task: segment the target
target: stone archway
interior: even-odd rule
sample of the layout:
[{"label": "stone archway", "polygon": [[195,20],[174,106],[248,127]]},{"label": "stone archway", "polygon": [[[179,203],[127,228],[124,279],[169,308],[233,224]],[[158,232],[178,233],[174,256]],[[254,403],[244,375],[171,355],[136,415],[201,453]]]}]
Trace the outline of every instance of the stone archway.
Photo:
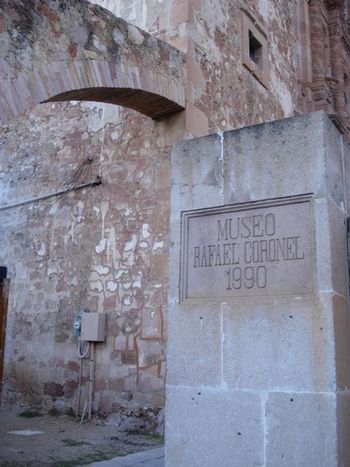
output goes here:
[{"label": "stone archway", "polygon": [[[46,149],[29,151],[38,162],[45,160],[49,170],[39,164],[39,170],[18,148],[12,153],[24,155],[33,178],[28,177],[27,192],[53,193],[64,177],[45,177],[55,173],[55,167],[64,166],[63,174],[70,173],[68,159],[73,163],[82,154],[90,154],[100,147],[109,154],[122,138],[112,132],[110,125],[89,131],[87,138],[81,133],[64,142],[64,151],[58,155],[60,144],[49,148],[52,141],[63,141],[63,135],[73,134],[74,121],[62,123],[59,106],[37,106],[38,103],[58,101],[89,100],[122,105],[136,110],[155,119],[177,112],[185,107],[185,89],[184,54],[85,0],[5,0],[1,2],[0,27],[0,119],[4,124],[3,131],[14,136],[20,127],[25,132],[35,129],[30,117],[41,119],[40,134],[44,134],[44,145],[33,134],[33,139],[17,135],[17,139]],[[45,357],[56,370],[53,375],[48,365],[46,375],[33,369],[27,374],[27,362],[23,360],[20,370],[13,372],[4,393],[9,394],[8,387],[23,395],[25,387],[37,388],[41,401],[52,401],[62,390],[67,402],[73,399],[75,382],[74,368],[66,378],[58,377],[63,368],[74,367],[72,346],[64,334],[70,326],[69,322],[83,289],[88,282],[88,300],[95,300],[94,309],[109,311],[130,299],[128,288],[117,297],[113,266],[120,263],[109,253],[119,241],[121,250],[126,252],[127,273],[136,277],[132,286],[137,294],[141,285],[141,277],[152,277],[142,289],[146,292],[152,288],[147,304],[142,295],[142,306],[135,302],[126,315],[125,327],[139,320],[137,335],[130,350],[131,340],[118,330],[125,326],[123,321],[111,334],[112,349],[131,370],[121,384],[126,387],[130,383],[133,391],[142,391],[142,405],[146,399],[156,415],[162,405],[164,373],[163,348],[164,343],[163,318],[163,286],[167,279],[165,269],[159,265],[166,255],[169,173],[169,140],[157,137],[176,118],[158,123],[134,114],[125,125],[130,127],[123,147],[117,150],[128,156],[134,149],[128,146],[130,141],[138,155],[123,165],[107,161],[102,183],[91,198],[77,199],[77,208],[88,212],[86,220],[79,227],[90,245],[80,250],[89,251],[86,269],[74,262],[80,254],[71,237],[60,255],[61,261],[49,248],[45,250],[54,264],[60,262],[59,270],[42,276],[43,282],[55,283],[54,301],[42,300],[35,310],[36,323],[45,323],[46,332],[35,331],[37,348],[45,344],[44,340],[50,335],[51,348],[46,348]],[[121,205],[126,197],[141,214],[134,228],[139,236],[149,236],[149,243],[141,252],[147,259],[140,265],[133,265],[131,258],[136,247],[128,244],[136,238],[135,232],[119,231],[114,227],[116,218],[129,222],[131,211]],[[48,243],[54,244],[57,238],[64,239],[70,225],[64,212],[73,208],[62,204],[50,219],[56,226],[50,225]],[[67,299],[63,298],[64,306],[58,305],[61,286],[55,287],[60,280],[69,286],[70,280],[65,274],[70,268],[64,258],[71,259],[78,278],[77,293]],[[114,377],[107,388],[105,382],[109,365],[100,380],[101,403],[109,412],[115,399],[111,394],[123,392]],[[102,290],[95,289],[95,272],[94,256],[101,265],[107,262],[112,282],[103,270]],[[36,237],[27,221],[25,230],[17,238],[27,238],[36,257],[35,246],[42,237],[41,230]],[[101,242],[100,233],[90,230],[89,225],[100,225],[101,218],[110,231],[102,234],[106,249],[95,247]],[[12,326],[28,313],[10,305]],[[28,333],[22,341],[25,356],[32,351],[32,337]],[[41,124],[54,117],[55,136]],[[26,325],[17,333],[7,332],[10,343],[32,325]],[[146,196],[133,198],[134,186],[140,184]],[[12,260],[13,249],[11,245],[4,254],[10,256],[9,268],[21,262]],[[149,146],[141,147],[142,134],[148,136]],[[93,206],[95,202],[101,215],[96,222]],[[19,276],[16,268],[11,279],[14,287]],[[42,219],[49,214],[49,207],[43,204]],[[5,363],[5,375],[13,358],[8,351],[9,359]],[[155,257],[155,267],[149,270],[148,259]],[[11,232],[6,232],[6,244],[10,246]],[[157,226],[151,236],[147,229],[152,225]],[[21,267],[29,269],[26,256]],[[111,350],[109,345],[104,354],[109,359]],[[17,193],[25,193],[23,182]],[[141,181],[137,174],[147,172]],[[29,219],[28,211],[23,207],[24,216]],[[63,224],[64,235],[57,234]],[[157,223],[153,218],[153,212],[157,212]],[[26,323],[35,322],[32,315]],[[36,261],[30,264],[36,269]]]},{"label": "stone archway", "polygon": [[3,46],[0,62],[0,79],[2,84],[0,92],[0,120],[5,123],[34,105],[43,102],[73,100],[90,100],[121,105],[134,109],[152,118],[158,118],[184,109],[185,104],[184,63],[185,57],[180,51],[129,24],[100,7],[92,5],[84,0],[77,2],[62,0],[58,1],[50,0],[3,0],[2,5],[2,18],[0,18],[0,34]]}]

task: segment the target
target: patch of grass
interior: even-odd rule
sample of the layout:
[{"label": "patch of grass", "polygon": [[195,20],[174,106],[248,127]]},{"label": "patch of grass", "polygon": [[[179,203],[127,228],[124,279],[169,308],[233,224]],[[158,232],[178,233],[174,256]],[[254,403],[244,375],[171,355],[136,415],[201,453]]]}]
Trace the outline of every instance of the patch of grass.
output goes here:
[{"label": "patch of grass", "polygon": [[52,464],[50,465],[57,467],[75,467],[81,465],[79,459],[75,459],[77,460],[61,461],[56,462],[56,461]]},{"label": "patch of grass", "polygon": [[60,416],[61,414],[61,413],[56,407],[52,407],[48,412],[49,415],[55,417]]},{"label": "patch of grass", "polygon": [[0,467],[19,467],[20,464],[18,462],[14,461],[8,461],[4,460],[6,461],[2,461],[0,465],[2,466]]},{"label": "patch of grass", "polygon": [[128,429],[130,430],[125,430],[126,433],[130,435],[142,436],[143,437],[148,438],[146,439],[162,440],[163,438],[161,435],[149,433],[143,430],[139,429]]},{"label": "patch of grass", "polygon": [[74,417],[75,419],[76,415],[75,412],[72,407],[69,407],[65,412],[66,415],[70,417]]},{"label": "patch of grass", "polygon": [[114,451],[106,452],[98,450],[93,453],[78,457],[74,459],[67,461],[57,461],[52,464],[51,463],[52,467],[75,467],[92,463],[106,460],[110,459],[114,457],[124,457],[127,453],[123,451]]},{"label": "patch of grass", "polygon": [[61,440],[61,441],[65,446],[76,447],[77,447],[85,445],[90,445],[90,443],[89,442],[81,441],[77,441],[73,439],[66,438]]},{"label": "patch of grass", "polygon": [[28,418],[41,417],[42,415],[39,411],[30,409],[26,410],[25,410],[19,413],[19,416],[26,418]]}]

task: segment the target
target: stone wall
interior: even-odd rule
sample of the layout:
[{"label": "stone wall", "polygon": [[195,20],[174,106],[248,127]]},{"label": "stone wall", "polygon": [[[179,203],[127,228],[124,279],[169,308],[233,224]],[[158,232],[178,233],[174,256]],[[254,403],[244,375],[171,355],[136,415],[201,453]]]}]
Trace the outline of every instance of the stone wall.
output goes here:
[{"label": "stone wall", "polygon": [[[166,418],[166,466],[253,466],[275,467],[285,466],[336,467],[350,465],[350,451],[347,441],[350,429],[349,417],[350,357],[349,282],[347,258],[347,218],[349,211],[349,149],[342,136],[323,112],[306,115],[196,139],[177,144],[172,155],[171,236],[168,323]],[[276,257],[272,252],[273,239],[292,237],[298,235],[300,249],[288,247],[291,254]],[[273,230],[261,220],[269,216],[275,218]],[[227,229],[224,234],[224,219],[230,219]]]},{"label": "stone wall", "polygon": [[[97,347],[95,408],[106,413],[125,407],[130,410],[142,407],[160,408],[163,404],[164,344],[166,329],[165,317],[169,204],[169,146],[174,142],[168,132],[169,122],[155,123],[150,120],[143,121],[136,113],[124,114],[124,125],[118,124],[118,109],[112,106],[56,104],[46,104],[35,109],[35,114],[25,114],[3,132],[7,142],[2,147],[1,179],[7,203],[14,204],[94,181],[97,175],[102,178],[102,184],[10,209],[0,210],[2,247],[0,263],[8,266],[11,279],[11,293],[7,334],[5,393],[8,399],[64,407],[74,406],[78,377],[78,363],[76,341],[72,334],[73,317],[83,308],[108,313],[107,342]],[[143,125],[142,139],[139,132],[140,120]],[[20,168],[13,172],[13,163]]]},{"label": "stone wall", "polygon": [[[97,347],[95,409],[105,413],[117,412],[126,415],[154,409],[149,415],[150,429],[155,426],[155,417],[164,403],[164,347],[166,328],[165,318],[170,174],[169,156],[171,146],[183,136],[181,116],[167,117],[157,122],[121,107],[95,103],[67,102],[40,105],[4,125],[1,130],[1,206],[9,206],[72,188],[69,194],[0,211],[1,224],[0,235],[4,246],[0,263],[8,265],[11,282],[11,296],[6,345],[4,393],[5,399],[63,408],[75,407],[79,367],[75,338],[71,335],[74,316],[83,308],[108,313],[107,342]],[[95,181],[100,176],[103,184],[76,191],[74,187]],[[87,369],[85,366],[83,384],[86,390]],[[152,59],[160,61],[154,54]]]},{"label": "stone wall", "polygon": [[[199,136],[215,130],[224,130],[292,115],[298,105],[298,72],[296,46],[299,34],[295,14],[295,2],[269,0],[256,2],[220,0],[214,4],[208,0],[186,1],[127,0],[119,2],[93,1],[186,53],[186,57],[166,44],[157,41],[157,50],[172,51],[182,67],[169,68],[169,61],[151,51],[142,61],[132,60],[142,73],[142,67],[152,68],[152,63],[165,73],[174,70],[187,100],[186,111],[155,121],[144,117],[132,110],[101,103],[70,102],[41,104],[10,120],[1,128],[0,165],[1,189],[0,210],[1,265],[8,266],[11,283],[6,349],[4,398],[63,408],[74,406],[77,394],[78,364],[75,339],[71,330],[74,316],[82,308],[107,312],[107,342],[97,346],[95,409],[105,412],[141,413],[140,408],[151,408],[156,415],[164,404],[164,347],[166,339],[169,229],[170,151],[173,144],[191,135]],[[42,62],[60,51],[60,47],[52,50],[36,29],[30,33],[19,29],[12,55],[25,68],[30,57],[39,47]],[[267,61],[263,76],[243,53],[243,21],[252,27],[259,38],[266,40]],[[96,175],[101,177],[103,183],[5,210],[1,208],[95,181]],[[97,41],[77,51],[82,54],[89,50],[108,59],[103,29],[95,25]],[[46,10],[44,25],[50,33],[58,33],[69,51],[70,28],[66,26],[56,32],[57,21]],[[104,12],[103,18],[128,30],[128,25]],[[0,39],[7,37],[6,25],[0,21]],[[89,28],[81,12],[81,32]],[[8,74],[12,76],[14,62],[10,60]],[[79,6],[74,4],[74,15],[80,16]],[[139,55],[138,44],[129,48]],[[136,33],[147,39],[147,34],[136,29]],[[59,26],[65,14],[61,10]],[[69,54],[71,64],[76,58]]]},{"label": "stone wall", "polygon": [[[261,122],[292,114],[295,108],[296,60],[295,54],[296,34],[294,19],[294,2],[273,1],[261,2],[246,2],[221,0],[214,3],[208,0],[202,0],[198,2],[191,2],[188,25],[187,62],[188,86],[187,95],[188,103],[187,107],[188,129],[195,135],[200,136],[219,130],[223,130]],[[263,64],[265,78],[263,82],[256,77],[259,72],[259,67],[249,57],[248,29],[243,29],[243,22],[249,23],[249,27],[255,27],[264,39]],[[248,60],[243,60],[248,54]],[[246,65],[251,65],[249,70]]]},{"label": "stone wall", "polygon": [[184,86],[185,82],[184,56],[180,51],[116,17],[98,6],[93,6],[86,2],[80,2],[77,9],[75,2],[53,2],[48,0],[44,3],[33,0],[29,2],[15,2],[9,0],[3,3],[3,12],[0,28],[2,41],[1,78],[3,85],[0,94],[0,120],[5,123],[35,104],[51,101],[84,100],[107,102],[132,108],[152,118],[158,118],[182,110],[185,104]]},{"label": "stone wall", "polygon": [[[296,49],[299,35],[294,2],[273,1],[251,2],[220,0],[214,3],[208,0],[186,1],[181,0],[157,2],[149,0],[131,2],[127,1],[116,4],[107,0],[94,1],[140,27],[145,28],[155,35],[187,53],[187,98],[186,129],[189,135],[200,136],[219,130],[224,130],[292,115],[297,105],[297,81],[298,77]],[[253,72],[244,65],[242,43],[244,42],[242,22],[247,16],[256,27],[262,29],[266,40],[266,56],[264,85],[255,77]]]},{"label": "stone wall", "polygon": [[348,79],[350,63],[349,5],[347,1],[315,0],[308,2],[304,0],[298,0],[297,16],[299,33],[298,54],[298,79],[299,95],[298,110],[302,112],[317,110],[324,110],[330,116],[342,133],[346,135],[347,140],[349,140],[350,125],[349,120],[349,90]]}]

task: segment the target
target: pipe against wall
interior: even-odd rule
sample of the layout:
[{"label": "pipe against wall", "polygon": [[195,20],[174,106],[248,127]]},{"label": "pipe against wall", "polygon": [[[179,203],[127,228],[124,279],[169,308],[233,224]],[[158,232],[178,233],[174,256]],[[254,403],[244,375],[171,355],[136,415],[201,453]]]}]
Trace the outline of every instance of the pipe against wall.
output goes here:
[{"label": "pipe against wall", "polygon": [[95,367],[94,363],[95,353],[95,343],[91,341],[90,346],[90,368],[89,389],[89,400],[88,419],[90,420],[92,416],[93,393],[94,383],[94,379]]}]

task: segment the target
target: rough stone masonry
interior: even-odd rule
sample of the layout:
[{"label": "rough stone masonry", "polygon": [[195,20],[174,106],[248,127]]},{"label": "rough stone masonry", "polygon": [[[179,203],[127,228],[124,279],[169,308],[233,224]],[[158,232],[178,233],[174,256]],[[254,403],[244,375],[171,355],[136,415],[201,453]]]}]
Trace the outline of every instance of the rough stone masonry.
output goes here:
[{"label": "rough stone masonry", "polygon": [[[2,102],[6,122],[1,126],[0,161],[1,198],[0,203],[0,265],[7,268],[10,285],[3,382],[3,400],[18,401],[65,410],[76,406],[79,366],[72,326],[76,313],[83,308],[108,314],[106,343],[97,346],[95,411],[136,415],[136,422],[142,424],[142,415],[150,412],[150,425],[154,426],[164,404],[165,344],[167,336],[167,302],[170,211],[170,151],[175,143],[186,138],[268,121],[322,108],[331,116],[343,133],[347,133],[349,89],[348,6],[345,2],[268,0],[253,2],[234,0],[133,0],[80,2],[41,0],[1,1],[0,31]],[[148,116],[165,109],[159,103],[175,103],[186,110],[154,120],[126,107],[135,108],[135,99],[145,95],[133,93],[138,85],[148,92]],[[216,186],[221,171],[219,162],[205,176],[209,191]],[[255,191],[262,168],[245,181]],[[241,272],[243,280],[251,280],[252,271],[248,262]],[[238,268],[233,273],[231,288],[240,284],[239,272]],[[99,175],[103,183],[76,190],[77,186],[93,183]],[[256,253],[256,246],[247,244],[247,257]],[[263,269],[259,269],[258,284],[264,284]],[[88,371],[84,364],[83,383],[85,389]],[[54,196],[68,188],[73,189],[65,195]],[[184,194],[193,188],[185,184],[182,188]],[[52,102],[35,104],[49,98]],[[265,197],[270,197],[267,183]],[[255,39],[250,41],[249,30]]]}]

